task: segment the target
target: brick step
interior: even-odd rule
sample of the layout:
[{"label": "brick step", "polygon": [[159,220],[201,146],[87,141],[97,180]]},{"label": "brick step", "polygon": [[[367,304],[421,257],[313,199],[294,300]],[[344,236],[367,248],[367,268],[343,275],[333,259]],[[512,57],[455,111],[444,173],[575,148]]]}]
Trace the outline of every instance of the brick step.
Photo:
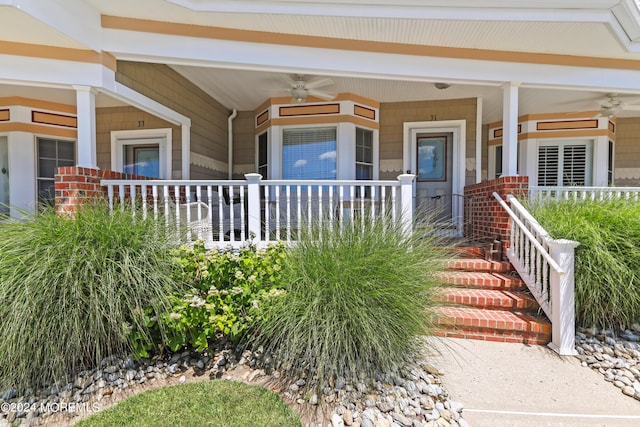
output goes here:
[{"label": "brick step", "polygon": [[447,260],[445,263],[445,267],[450,270],[467,271],[475,271],[490,272],[505,273],[513,270],[510,262],[492,261],[487,261],[483,259],[474,257],[465,258],[464,256],[456,259]]},{"label": "brick step", "polygon": [[489,310],[466,307],[437,307],[435,317],[435,323],[439,329],[436,335],[457,338],[477,339],[490,341],[511,342],[530,344],[545,344],[551,341],[551,324],[544,318],[521,312],[516,312],[501,310]]},{"label": "brick step", "polygon": [[479,246],[455,246],[453,249],[454,252],[462,257],[475,258],[484,258],[485,252],[483,248]]},{"label": "brick step", "polygon": [[440,292],[436,295],[436,300],[444,304],[448,305],[467,306],[471,307],[495,310],[524,311],[531,311],[536,312],[539,306],[534,297],[527,292],[522,292],[505,290],[477,289],[451,288],[442,288]]},{"label": "brick step", "polygon": [[502,290],[522,290],[526,289],[526,285],[522,281],[517,275],[496,273],[467,271],[446,271],[440,274],[441,281],[444,285],[469,288]]}]

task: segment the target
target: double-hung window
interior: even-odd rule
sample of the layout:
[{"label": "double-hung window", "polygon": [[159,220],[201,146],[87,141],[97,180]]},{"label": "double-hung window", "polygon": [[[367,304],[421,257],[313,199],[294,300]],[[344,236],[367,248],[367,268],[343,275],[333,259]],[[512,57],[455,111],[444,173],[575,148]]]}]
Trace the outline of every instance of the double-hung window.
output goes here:
[{"label": "double-hung window", "polygon": [[38,138],[37,143],[37,153],[38,157],[37,172],[38,203],[53,204],[55,199],[54,176],[58,167],[65,166],[74,166],[76,163],[76,145],[75,141],[61,140],[45,138]]},{"label": "double-hung window", "polygon": [[356,170],[356,180],[373,180],[373,131],[361,128],[356,128],[356,158],[355,156],[356,164],[355,166]]}]

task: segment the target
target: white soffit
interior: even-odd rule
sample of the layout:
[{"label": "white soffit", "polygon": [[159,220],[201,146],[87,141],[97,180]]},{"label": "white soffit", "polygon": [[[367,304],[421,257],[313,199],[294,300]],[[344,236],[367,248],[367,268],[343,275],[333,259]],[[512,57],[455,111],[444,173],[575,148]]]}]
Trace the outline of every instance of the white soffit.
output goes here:
[{"label": "white soffit", "polygon": [[[636,34],[620,28],[623,23],[627,27],[637,20],[632,16],[637,0],[533,1],[418,1],[406,0],[395,2],[372,0],[365,1],[351,0],[345,2],[295,1],[275,1],[143,0],[87,0],[103,14],[168,22],[278,33],[407,44],[574,55],[620,58],[640,58],[640,53],[630,55],[626,48],[633,41],[624,34]],[[341,6],[348,6],[359,12],[350,14]],[[318,8],[331,10],[333,14],[320,14]],[[367,11],[379,9],[383,11],[376,15]],[[405,7],[410,9],[408,13],[400,13]],[[470,7],[480,4],[484,7]]]}]

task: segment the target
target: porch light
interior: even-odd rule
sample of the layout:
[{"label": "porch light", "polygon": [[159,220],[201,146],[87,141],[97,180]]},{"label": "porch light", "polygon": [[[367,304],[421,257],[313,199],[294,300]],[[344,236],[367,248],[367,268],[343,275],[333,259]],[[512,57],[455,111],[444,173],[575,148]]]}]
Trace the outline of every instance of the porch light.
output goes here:
[{"label": "porch light", "polygon": [[299,103],[304,102],[306,99],[307,95],[307,91],[308,90],[303,87],[295,87],[291,89],[292,96],[295,101]]},{"label": "porch light", "polygon": [[448,88],[452,85],[449,83],[437,82],[435,83],[434,84],[435,88],[440,89],[438,90],[443,90]]}]

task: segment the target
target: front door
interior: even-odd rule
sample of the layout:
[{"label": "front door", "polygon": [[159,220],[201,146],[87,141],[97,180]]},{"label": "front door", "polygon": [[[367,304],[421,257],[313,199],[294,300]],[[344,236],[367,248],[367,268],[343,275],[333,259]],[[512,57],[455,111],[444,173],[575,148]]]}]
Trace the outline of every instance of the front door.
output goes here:
[{"label": "front door", "polygon": [[8,153],[8,146],[7,137],[0,137],[0,214],[9,214],[9,176]]},{"label": "front door", "polygon": [[439,227],[453,227],[452,217],[453,195],[452,187],[453,165],[453,133],[417,133],[416,138],[416,147],[417,151],[415,156],[416,162],[415,166],[416,180],[416,209],[417,215],[426,214],[428,218],[434,218]]}]

